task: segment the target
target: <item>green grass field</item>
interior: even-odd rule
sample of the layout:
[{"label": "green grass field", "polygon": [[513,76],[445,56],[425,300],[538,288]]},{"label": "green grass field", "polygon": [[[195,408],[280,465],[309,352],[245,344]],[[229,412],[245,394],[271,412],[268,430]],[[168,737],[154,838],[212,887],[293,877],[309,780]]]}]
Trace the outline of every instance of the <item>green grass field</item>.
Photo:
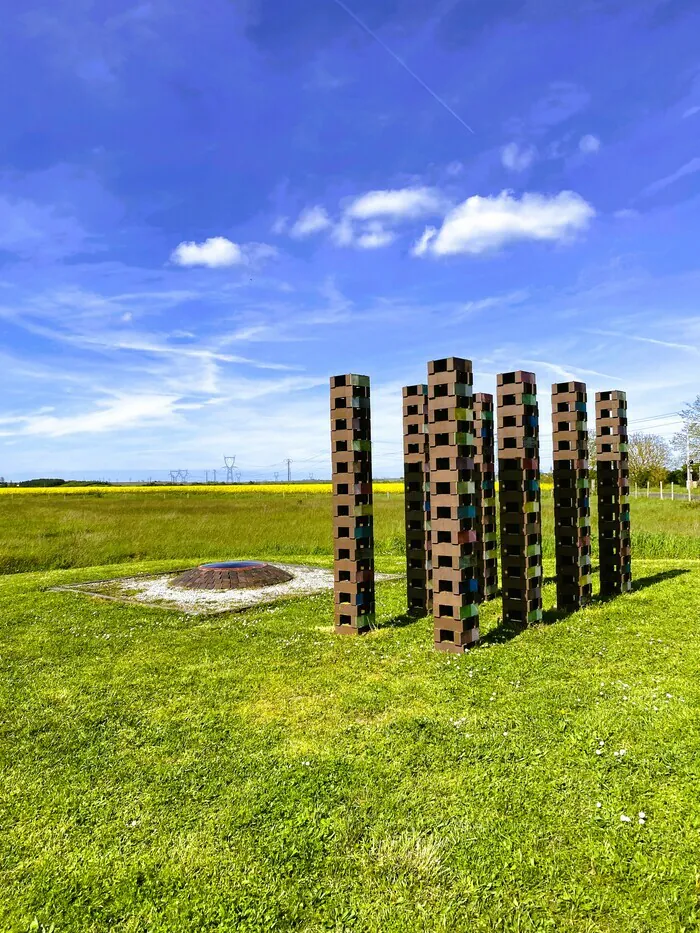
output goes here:
[{"label": "green grass field", "polygon": [[[164,610],[103,603],[82,595],[46,591],[57,584],[186,566],[200,559],[248,556],[330,565],[329,502],[325,496],[243,501],[218,495],[155,501],[114,495],[0,499],[0,931],[171,933],[203,931],[636,931],[695,931],[700,922],[700,506],[677,502],[633,501],[635,590],[560,619],[553,613],[554,585],[544,587],[548,623],[522,632],[502,628],[497,601],[482,607],[483,644],[463,657],[434,653],[430,619],[407,620],[401,582],[378,586],[378,630],[356,639],[333,636],[331,594],[203,620]],[[402,569],[402,501],[392,495],[377,502],[378,570]]]},{"label": "green grass field", "polygon": [[[257,554],[279,558],[294,555],[331,555],[330,497],[324,494],[276,495],[247,493],[238,496],[227,492],[200,493],[190,496],[170,490],[166,493],[123,493],[19,496],[0,492],[0,574],[88,566],[148,559],[190,559]],[[631,502],[634,510],[633,541],[635,555],[652,558],[700,558],[700,503],[639,499]],[[375,501],[377,554],[399,556],[404,553],[403,496],[381,494]],[[543,555],[554,557],[551,492],[543,494]]]}]

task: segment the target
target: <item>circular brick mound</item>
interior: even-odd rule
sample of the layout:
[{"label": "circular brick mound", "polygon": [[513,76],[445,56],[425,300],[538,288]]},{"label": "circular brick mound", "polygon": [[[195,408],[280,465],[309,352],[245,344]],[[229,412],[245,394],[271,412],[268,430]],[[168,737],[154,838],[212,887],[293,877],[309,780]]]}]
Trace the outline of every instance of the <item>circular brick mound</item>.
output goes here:
[{"label": "circular brick mound", "polygon": [[171,585],[187,589],[220,590],[261,588],[286,583],[294,579],[292,574],[278,567],[263,562],[251,561],[232,561],[216,563],[204,564],[187,571],[174,579]]}]

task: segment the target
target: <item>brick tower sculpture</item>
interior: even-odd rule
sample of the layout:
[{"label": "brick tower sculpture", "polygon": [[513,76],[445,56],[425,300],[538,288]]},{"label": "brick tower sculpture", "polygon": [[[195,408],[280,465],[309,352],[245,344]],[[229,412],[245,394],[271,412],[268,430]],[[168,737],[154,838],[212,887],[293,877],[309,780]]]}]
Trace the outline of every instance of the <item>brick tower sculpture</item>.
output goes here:
[{"label": "brick tower sculpture", "polygon": [[628,442],[627,427],[627,407],[626,394],[621,391],[596,392],[596,435],[599,554],[601,596],[610,596],[631,590],[631,542],[630,535]]},{"label": "brick tower sculpture", "polygon": [[403,410],[405,505],[407,599],[409,614],[424,615],[432,609],[430,504],[429,479],[428,394],[427,384],[403,387]]},{"label": "brick tower sculpture", "polygon": [[557,605],[560,610],[574,611],[589,602],[591,597],[591,542],[589,484],[587,405],[586,386],[583,382],[567,382],[552,384],[553,468]]},{"label": "brick tower sculpture", "polygon": [[501,524],[501,552],[503,611],[503,620],[523,625],[539,622],[542,617],[542,574],[538,408],[536,394],[536,378],[534,373],[517,371],[498,375],[497,380],[500,520]]},{"label": "brick tower sculpture", "polygon": [[497,527],[495,479],[494,424],[493,395],[485,393],[475,393],[474,398],[475,436],[475,475],[477,516],[479,600],[486,601],[494,598],[498,588]]},{"label": "brick tower sculpture", "polygon": [[372,477],[370,411],[370,382],[368,376],[349,374],[330,377],[333,502],[335,625],[335,632],[343,634],[357,634],[368,630],[374,621],[375,603]]},{"label": "brick tower sculpture", "polygon": [[428,365],[428,407],[429,415],[431,536],[433,593],[434,639],[436,649],[460,654],[479,641],[478,614],[478,552],[476,502],[474,474],[473,394],[471,362],[457,357],[431,361]]}]

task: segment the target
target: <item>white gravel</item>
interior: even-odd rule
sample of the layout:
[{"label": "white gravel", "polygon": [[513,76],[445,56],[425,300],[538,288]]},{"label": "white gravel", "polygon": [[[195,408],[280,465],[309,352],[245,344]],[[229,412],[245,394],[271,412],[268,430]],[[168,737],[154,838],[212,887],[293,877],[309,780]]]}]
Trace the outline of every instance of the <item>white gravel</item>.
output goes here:
[{"label": "white gravel", "polygon": [[[293,579],[285,583],[259,588],[232,589],[219,591],[205,590],[190,590],[172,586],[172,582],[180,573],[171,573],[154,576],[125,578],[89,584],[80,584],[61,588],[81,591],[117,600],[132,601],[178,610],[190,614],[199,614],[246,608],[257,604],[274,602],[279,599],[322,592],[332,589],[334,576],[332,570],[297,565],[273,564],[293,574]],[[376,580],[394,579],[396,575],[376,574]],[[99,590],[102,585],[108,592]]]}]

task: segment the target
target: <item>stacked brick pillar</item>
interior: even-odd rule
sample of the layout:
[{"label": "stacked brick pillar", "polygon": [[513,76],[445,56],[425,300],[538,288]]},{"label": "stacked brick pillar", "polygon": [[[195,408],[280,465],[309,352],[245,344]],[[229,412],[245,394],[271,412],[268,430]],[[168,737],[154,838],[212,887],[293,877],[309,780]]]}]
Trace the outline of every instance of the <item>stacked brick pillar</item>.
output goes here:
[{"label": "stacked brick pillar", "polygon": [[407,583],[407,597],[409,613],[423,616],[430,611],[432,604],[430,508],[429,475],[428,397],[427,384],[403,387],[403,423]]},{"label": "stacked brick pillar", "polygon": [[536,396],[536,378],[533,373],[518,371],[497,376],[499,476],[503,621],[529,625],[542,619],[542,574],[538,406]]},{"label": "stacked brick pillar", "polygon": [[479,600],[484,601],[493,599],[498,591],[497,524],[495,481],[494,422],[493,395],[477,392],[474,396],[475,442],[475,457],[474,455],[477,517]]},{"label": "stacked brick pillar", "polygon": [[557,605],[560,610],[574,611],[591,600],[591,540],[589,490],[587,402],[585,383],[580,382],[553,383],[552,391],[553,465]]},{"label": "stacked brick pillar", "polygon": [[428,365],[429,458],[433,595],[434,639],[436,649],[460,654],[478,642],[478,540],[474,468],[473,399],[471,362],[458,358],[431,361]]},{"label": "stacked brick pillar", "polygon": [[356,634],[366,631],[374,621],[375,604],[370,407],[370,382],[367,376],[349,374],[332,377],[330,385],[333,500],[335,631],[344,634]]},{"label": "stacked brick pillar", "polygon": [[631,587],[631,544],[630,535],[628,443],[626,394],[620,390],[596,393],[597,496],[598,500],[599,555],[601,595],[610,596],[629,591]]}]

